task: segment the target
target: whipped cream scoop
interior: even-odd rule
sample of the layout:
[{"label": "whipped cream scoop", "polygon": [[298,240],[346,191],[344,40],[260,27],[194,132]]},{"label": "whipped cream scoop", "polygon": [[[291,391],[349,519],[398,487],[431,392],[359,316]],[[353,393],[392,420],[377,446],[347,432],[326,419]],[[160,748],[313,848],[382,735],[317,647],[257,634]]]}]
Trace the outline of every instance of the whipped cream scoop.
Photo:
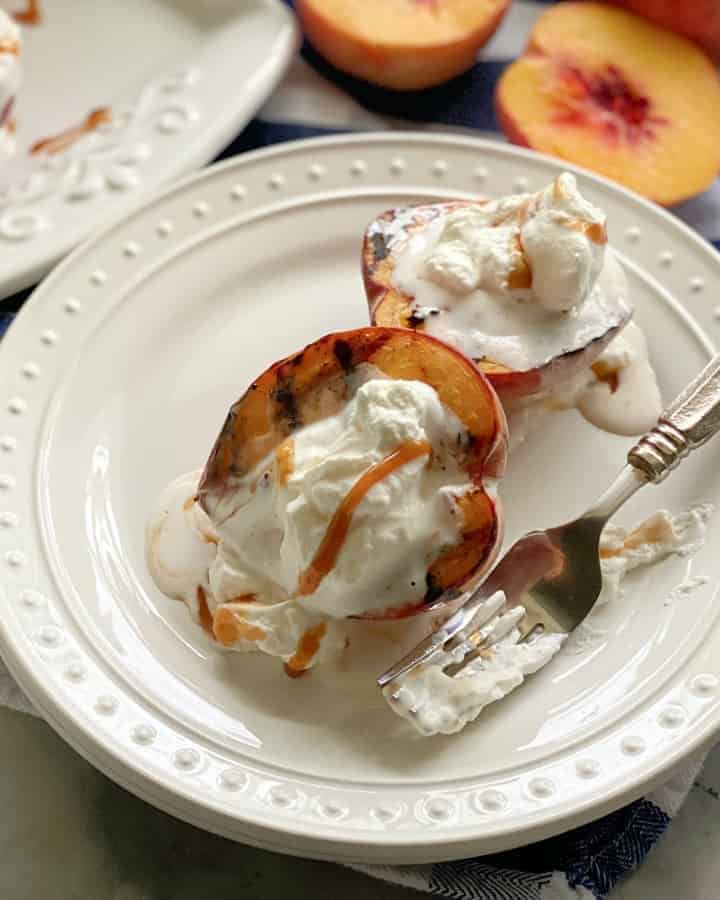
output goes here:
[{"label": "whipped cream scoop", "polygon": [[533,301],[543,308],[555,312],[567,310],[586,302],[603,268],[607,238],[605,213],[580,196],[574,175],[565,173],[537,194],[514,195],[486,203],[463,206],[447,214],[436,242],[425,261],[425,274],[428,279],[458,293],[467,293],[479,288]]},{"label": "whipped cream scoop", "polygon": [[[414,227],[415,208],[398,209],[390,220],[380,218],[371,228],[368,240],[378,239],[392,255],[391,285],[411,306],[410,324],[460,349],[466,356],[517,372],[537,372],[555,366],[562,358],[565,364],[587,350],[588,363],[632,317],[626,274],[607,244],[605,213],[580,196],[574,176],[566,172],[537,194],[518,194],[484,202],[439,204],[422,208],[432,212],[421,227]],[[375,308],[379,323],[383,325],[381,300]]]},{"label": "whipped cream scoop", "polygon": [[[205,625],[220,643],[237,650],[258,649],[291,662],[304,635],[314,634],[315,648],[302,666],[303,670],[344,648],[343,618],[355,615],[381,614],[398,602],[420,602],[427,591],[426,573],[439,548],[458,543],[463,520],[456,499],[470,486],[450,451],[465,434],[462,425],[430,386],[421,382],[372,379],[361,386],[342,412],[296,431],[291,444],[281,446],[256,472],[257,489],[241,507],[228,516],[212,521],[195,500],[200,472],[192,473],[174,481],[161,495],[151,515],[146,534],[146,554],[149,569],[161,592],[185,601],[198,622]],[[404,445],[420,449],[371,485],[356,507],[345,539],[332,568],[306,591],[302,586],[336,511],[360,477]],[[427,465],[431,453],[435,464]]]}]

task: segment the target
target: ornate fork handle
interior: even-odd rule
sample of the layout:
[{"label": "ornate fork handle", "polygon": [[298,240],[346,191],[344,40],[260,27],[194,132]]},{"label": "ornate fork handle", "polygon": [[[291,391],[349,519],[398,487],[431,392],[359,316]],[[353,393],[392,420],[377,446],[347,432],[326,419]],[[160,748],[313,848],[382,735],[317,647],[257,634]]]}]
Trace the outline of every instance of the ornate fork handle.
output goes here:
[{"label": "ornate fork handle", "polygon": [[628,454],[628,461],[632,466],[641,471],[646,479],[655,483],[661,482],[680,462],[692,450],[702,445],[720,430],[720,355],[718,353],[663,413],[654,429],[640,439]]}]

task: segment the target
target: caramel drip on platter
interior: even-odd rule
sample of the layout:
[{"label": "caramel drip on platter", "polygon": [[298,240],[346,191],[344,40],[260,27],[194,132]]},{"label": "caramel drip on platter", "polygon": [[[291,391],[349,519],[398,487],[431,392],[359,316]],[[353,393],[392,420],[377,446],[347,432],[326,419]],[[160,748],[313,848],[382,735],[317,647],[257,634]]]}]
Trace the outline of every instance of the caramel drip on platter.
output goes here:
[{"label": "caramel drip on platter", "polygon": [[201,585],[197,585],[196,595],[198,606],[198,613],[200,625],[211,637],[213,633],[213,617],[208,605],[205,590]]},{"label": "caramel drip on platter", "polygon": [[310,664],[320,648],[321,641],[326,632],[326,623],[321,623],[306,630],[298,642],[295,652],[284,665],[284,669],[287,675],[292,678],[301,677],[307,670]]},{"label": "caramel drip on platter", "polygon": [[338,506],[316,553],[306,570],[300,575],[295,596],[304,596],[314,593],[325,576],[332,570],[349,531],[355,510],[372,487],[407,463],[419,457],[431,454],[432,448],[427,441],[409,441],[403,444],[381,461],[371,466],[358,480],[349,491]]},{"label": "caramel drip on platter", "polygon": [[285,486],[292,475],[294,470],[294,443],[292,439],[288,439],[278,446],[275,452],[277,471],[277,478],[278,482],[281,486]]},{"label": "caramel drip on platter", "polygon": [[54,136],[36,141],[29,150],[32,155],[43,153],[53,155],[64,151],[82,137],[98,129],[101,125],[109,123],[112,118],[110,107],[101,107],[90,112],[79,126],[72,127]]},{"label": "caramel drip on platter", "polygon": [[27,0],[26,9],[13,13],[13,17],[17,23],[28,25],[37,25],[41,23],[43,16],[40,7],[40,0]]}]

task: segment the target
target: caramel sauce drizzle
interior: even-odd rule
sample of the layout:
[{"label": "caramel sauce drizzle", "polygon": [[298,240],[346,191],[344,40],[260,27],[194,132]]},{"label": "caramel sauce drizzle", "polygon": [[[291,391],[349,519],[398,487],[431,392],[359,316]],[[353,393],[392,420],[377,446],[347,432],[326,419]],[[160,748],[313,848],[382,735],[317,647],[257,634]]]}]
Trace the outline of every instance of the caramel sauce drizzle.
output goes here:
[{"label": "caramel sauce drizzle", "polygon": [[20,45],[16,40],[4,39],[0,41],[0,53],[6,53],[18,56],[20,55]]},{"label": "caramel sauce drizzle", "polygon": [[295,652],[284,665],[284,669],[287,675],[292,678],[301,677],[307,670],[312,660],[319,650],[322,639],[326,632],[326,623],[321,623],[306,630],[298,642]]},{"label": "caramel sauce drizzle", "polygon": [[[226,605],[221,605],[216,611],[213,626],[213,633],[217,641],[225,647],[232,646],[242,639],[250,641],[259,641],[265,637],[265,629],[248,622],[235,610]],[[250,595],[254,600],[254,595]]]},{"label": "caramel sauce drizzle", "polygon": [[615,393],[619,386],[619,372],[602,362],[597,362],[592,364],[591,368],[597,380],[608,385],[611,393]]},{"label": "caramel sauce drizzle", "polygon": [[282,486],[286,485],[294,470],[294,443],[292,439],[288,439],[278,446],[275,452],[277,471],[277,477],[278,483]]},{"label": "caramel sauce drizzle", "polygon": [[653,516],[650,520],[646,521],[629,533],[622,544],[618,547],[600,549],[600,558],[605,559],[615,557],[628,550],[637,549],[646,544],[656,544],[667,540],[669,527],[666,521],[660,516]]},{"label": "caramel sauce drizzle", "polygon": [[532,285],[532,272],[527,259],[519,231],[513,233],[512,239],[516,250],[520,254],[520,259],[517,266],[508,273],[508,286],[511,290],[520,289],[529,289]]},{"label": "caramel sauce drizzle", "polygon": [[209,608],[204,588],[198,584],[196,594],[198,606],[198,613],[200,625],[209,635],[213,636],[213,616]]},{"label": "caramel sauce drizzle", "polygon": [[608,239],[606,227],[603,224],[582,219],[572,219],[562,225],[572,230],[577,231],[583,234],[592,242],[601,245],[606,244]]},{"label": "caramel sauce drizzle", "polygon": [[110,107],[101,107],[90,112],[81,124],[70,128],[54,136],[42,139],[34,143],[29,150],[31,154],[45,153],[52,155],[64,151],[83,136],[94,131],[103,124],[109,123],[112,118]]},{"label": "caramel sauce drizzle", "polygon": [[13,17],[17,23],[28,25],[38,25],[42,21],[43,17],[40,7],[40,0],[27,0],[26,9],[13,13]]},{"label": "caramel sauce drizzle", "polygon": [[427,441],[407,441],[385,458],[372,466],[362,475],[349,491],[338,506],[316,553],[306,570],[300,575],[295,596],[305,596],[313,593],[327,574],[332,570],[349,531],[354,512],[365,496],[373,486],[407,463],[421,456],[431,454],[432,448]]}]

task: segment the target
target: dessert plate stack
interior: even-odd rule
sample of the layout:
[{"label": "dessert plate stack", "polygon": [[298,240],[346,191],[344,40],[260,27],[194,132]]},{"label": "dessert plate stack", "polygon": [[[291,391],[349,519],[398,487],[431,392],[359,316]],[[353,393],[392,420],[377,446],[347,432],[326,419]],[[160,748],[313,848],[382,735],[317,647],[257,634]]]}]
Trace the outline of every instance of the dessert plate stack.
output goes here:
[{"label": "dessert plate stack", "polygon": [[[99,226],[136,205],[160,185],[208,162],[239,132],[278,83],[297,47],[300,37],[290,10],[279,0],[248,0],[242,4],[217,2],[166,3],[161,0],[131,0],[121,3],[106,0],[85,4],[40,1],[42,19],[35,25],[22,26],[22,85],[15,106],[17,155],[0,168],[0,297],[36,282],[65,254]],[[93,110],[109,110],[109,119],[61,153],[29,155],[30,148],[38,141],[82,124]]]}]

